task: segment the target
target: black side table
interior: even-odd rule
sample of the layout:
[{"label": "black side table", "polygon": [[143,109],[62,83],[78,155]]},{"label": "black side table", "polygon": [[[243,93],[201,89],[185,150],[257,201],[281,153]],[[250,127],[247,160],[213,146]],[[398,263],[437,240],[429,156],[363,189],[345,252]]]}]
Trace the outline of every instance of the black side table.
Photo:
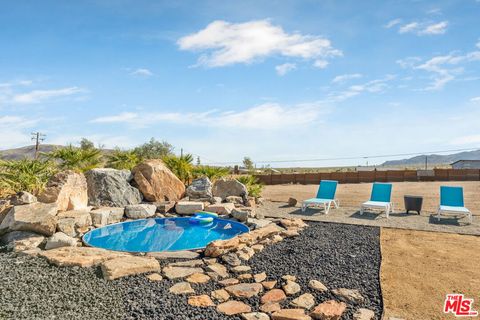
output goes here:
[{"label": "black side table", "polygon": [[404,199],[405,209],[407,214],[411,211],[416,211],[420,216],[420,214],[422,207],[423,201],[423,197],[420,196],[406,195],[405,194]]}]

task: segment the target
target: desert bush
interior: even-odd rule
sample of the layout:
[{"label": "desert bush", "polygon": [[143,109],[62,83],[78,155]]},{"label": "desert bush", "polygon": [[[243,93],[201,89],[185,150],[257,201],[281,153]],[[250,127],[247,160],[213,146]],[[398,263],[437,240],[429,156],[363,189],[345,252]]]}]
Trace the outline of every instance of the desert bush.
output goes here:
[{"label": "desert bush", "polygon": [[149,142],[145,143],[137,147],[132,150],[136,153],[139,158],[146,159],[160,159],[164,157],[171,156],[173,155],[173,146],[165,141],[158,141],[153,138],[151,138]]},{"label": "desert bush", "polygon": [[130,170],[134,167],[141,162],[141,158],[138,155],[134,150],[123,151],[117,148],[114,152],[106,156],[107,161],[106,166],[110,168],[119,169],[119,170],[126,169]]},{"label": "desert bush", "polygon": [[6,161],[0,160],[0,193],[8,194],[9,193],[15,193],[21,191],[27,191],[33,194],[37,194],[43,190],[51,176],[57,171],[54,165],[51,161],[22,159],[18,161]]},{"label": "desert bush", "polygon": [[228,175],[230,173],[230,169],[226,167],[201,166],[194,166],[192,174],[193,178],[207,177],[213,182],[218,179]]},{"label": "desert bush", "polygon": [[249,175],[244,175],[236,178],[236,179],[247,187],[248,192],[249,196],[255,197],[256,198],[261,197],[262,189],[263,191],[263,186],[255,176]]},{"label": "desert bush", "polygon": [[70,144],[69,146],[57,149],[48,153],[44,154],[48,159],[52,160],[56,160],[59,168],[63,170],[73,170],[79,172],[84,172],[99,166],[101,165],[101,151],[97,149],[83,149],[74,147]]},{"label": "desert bush", "polygon": [[192,164],[193,160],[193,156],[190,154],[186,154],[181,156],[172,155],[164,156],[162,159],[166,165],[184,184],[188,184],[192,177],[193,166]]}]

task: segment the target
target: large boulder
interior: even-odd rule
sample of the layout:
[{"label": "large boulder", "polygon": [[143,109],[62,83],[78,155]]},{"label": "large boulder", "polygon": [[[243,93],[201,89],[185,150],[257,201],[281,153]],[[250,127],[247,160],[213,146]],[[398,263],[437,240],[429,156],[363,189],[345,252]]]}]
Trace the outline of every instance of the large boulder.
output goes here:
[{"label": "large boulder", "polygon": [[69,170],[57,173],[50,179],[44,191],[38,196],[38,201],[46,203],[56,203],[59,211],[78,210],[86,209],[88,204],[87,183],[83,174],[78,173]]},{"label": "large boulder", "polygon": [[156,207],[157,209],[156,205],[150,204],[138,204],[136,205],[129,205],[125,207],[125,214],[128,218],[135,219],[143,219],[151,217],[155,215]]},{"label": "large boulder", "polygon": [[108,168],[102,168],[100,169],[94,169],[90,170],[85,173],[88,187],[88,201],[90,205],[99,207],[103,206],[112,207],[123,207],[127,205],[141,203],[142,197],[139,190],[130,185],[130,181],[132,180],[132,174],[127,170],[119,170]]},{"label": "large boulder", "polygon": [[77,246],[77,239],[74,238],[69,236],[62,232],[57,232],[54,234],[49,238],[48,238],[45,246],[45,250],[49,250],[58,248],[63,247],[73,247]]},{"label": "large boulder", "polygon": [[12,231],[0,238],[0,244],[6,245],[7,249],[15,252],[28,250],[36,248],[41,244],[42,244],[45,238],[44,236],[34,233],[26,231]]},{"label": "large boulder", "polygon": [[5,231],[29,231],[43,235],[50,236],[54,234],[56,229],[57,223],[56,216],[57,212],[57,208],[56,204],[34,203],[32,204],[12,207],[0,225],[0,234],[5,233]]},{"label": "large boulder", "polygon": [[101,207],[91,211],[90,213],[93,225],[96,227],[101,227],[110,224],[121,222],[124,215],[124,208],[116,207]]},{"label": "large boulder", "polygon": [[191,184],[186,190],[186,194],[191,200],[194,199],[208,199],[213,197],[212,192],[212,184],[208,177],[201,177],[203,178],[194,179]]},{"label": "large boulder", "polygon": [[146,200],[151,202],[170,201],[177,201],[181,199],[185,192],[185,186],[166,166],[161,160],[155,159],[150,160],[146,160],[135,167],[132,171],[134,178],[136,184]]},{"label": "large boulder", "polygon": [[248,195],[247,189],[245,185],[234,179],[227,179],[223,178],[216,181],[215,182],[212,190],[213,196],[222,198],[224,200],[230,196],[237,196],[246,199]]}]

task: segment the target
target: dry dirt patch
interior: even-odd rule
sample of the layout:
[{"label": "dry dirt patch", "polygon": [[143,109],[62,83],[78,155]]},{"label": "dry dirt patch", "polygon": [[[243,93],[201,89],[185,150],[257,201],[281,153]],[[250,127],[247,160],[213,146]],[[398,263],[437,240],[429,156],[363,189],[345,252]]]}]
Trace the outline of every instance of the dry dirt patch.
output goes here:
[{"label": "dry dirt patch", "polygon": [[475,299],[474,308],[480,311],[480,252],[480,237],[442,233],[381,228],[381,250],[382,254],[381,277],[381,285],[384,302],[385,318],[396,317],[407,319],[456,319],[453,315],[446,316],[442,311],[446,293],[463,293],[467,297]]}]

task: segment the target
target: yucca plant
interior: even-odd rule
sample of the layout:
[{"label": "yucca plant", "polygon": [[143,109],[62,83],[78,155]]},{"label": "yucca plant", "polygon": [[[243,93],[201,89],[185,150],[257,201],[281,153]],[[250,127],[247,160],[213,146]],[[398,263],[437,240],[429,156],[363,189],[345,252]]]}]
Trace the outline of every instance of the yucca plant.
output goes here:
[{"label": "yucca plant", "polygon": [[56,173],[56,169],[51,161],[23,159],[18,161],[6,161],[0,160],[0,187],[1,189],[0,193],[8,194],[9,193],[15,193],[21,191],[27,191],[33,194],[38,194],[44,189],[51,176]]},{"label": "yucca plant", "polygon": [[123,151],[117,148],[114,152],[106,156],[107,160],[106,166],[110,168],[119,169],[119,170],[126,169],[130,170],[134,167],[141,162],[141,159],[136,152],[132,150]]},{"label": "yucca plant", "polygon": [[193,160],[193,156],[190,154],[186,154],[179,157],[180,156],[171,155],[163,157],[162,159],[168,168],[185,184],[189,183],[192,176],[193,165],[192,164]]},{"label": "yucca plant", "polygon": [[248,191],[248,195],[256,198],[261,197],[261,193],[263,189],[263,185],[257,180],[259,179],[254,176],[250,175],[244,175],[236,178],[237,180],[246,186]]},{"label": "yucca plant", "polygon": [[213,182],[218,179],[228,175],[230,173],[230,169],[226,167],[201,166],[195,166],[192,173],[194,178],[207,177]]},{"label": "yucca plant", "polygon": [[69,146],[57,149],[45,154],[48,159],[58,161],[58,167],[63,170],[72,170],[80,172],[84,172],[99,166],[101,163],[101,151],[97,149],[83,149],[74,147],[70,144]]}]

